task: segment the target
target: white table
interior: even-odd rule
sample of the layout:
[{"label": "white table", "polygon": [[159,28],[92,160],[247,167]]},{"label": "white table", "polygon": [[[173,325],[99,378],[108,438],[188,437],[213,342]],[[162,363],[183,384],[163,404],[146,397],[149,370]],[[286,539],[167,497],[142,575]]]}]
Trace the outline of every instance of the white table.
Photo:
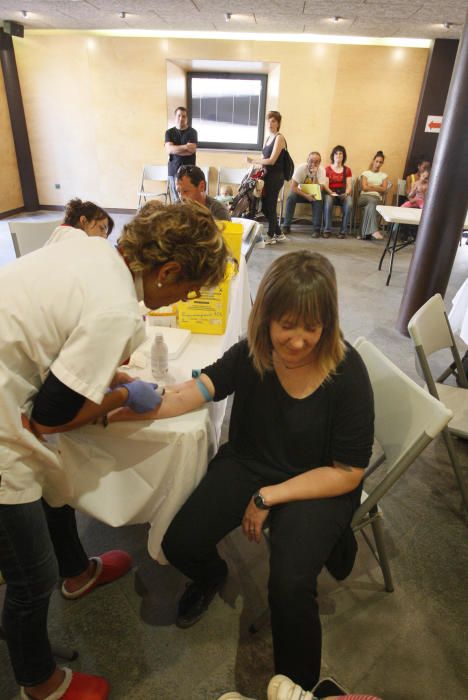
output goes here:
[{"label": "white table", "polygon": [[454,333],[457,333],[464,342],[464,343],[468,345],[468,278],[459,289],[452,301],[452,308],[448,316],[450,324]]},{"label": "white table", "polygon": [[[154,421],[116,423],[104,428],[100,426],[88,426],[59,436],[57,443],[63,462],[68,488],[72,489],[73,496],[67,500],[74,507],[112,526],[141,523],[150,523],[148,550],[153,558],[165,564],[161,548],[161,540],[173,517],[204,475],[208,461],[217,450],[219,435],[225,411],[225,402],[220,402],[177,418]],[[223,336],[193,335],[178,359],[170,361],[170,372],[176,381],[190,379],[192,369],[198,369],[214,361],[246,331],[250,302],[245,260],[241,259],[239,273],[231,285],[230,310],[226,332]],[[143,378],[151,379],[149,366],[135,373]]]},{"label": "white table", "polygon": [[[391,278],[394,256],[397,251],[403,249],[414,241],[398,241],[399,228],[401,224],[418,226],[421,220],[422,210],[418,208],[411,208],[379,205],[375,208],[386,222],[391,224],[391,230],[379,263],[378,269],[381,270],[384,258],[387,252],[390,254],[390,265],[386,285],[388,286]],[[465,218],[464,228],[468,228],[468,211]]]}]

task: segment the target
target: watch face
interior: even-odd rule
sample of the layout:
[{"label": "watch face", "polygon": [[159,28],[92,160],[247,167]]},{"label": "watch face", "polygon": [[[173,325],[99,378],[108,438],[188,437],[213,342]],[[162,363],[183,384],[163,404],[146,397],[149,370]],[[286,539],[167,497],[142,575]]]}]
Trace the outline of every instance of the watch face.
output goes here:
[{"label": "watch face", "polygon": [[254,502],[255,504],[259,509],[266,510],[267,508],[260,494],[258,492],[254,497]]}]

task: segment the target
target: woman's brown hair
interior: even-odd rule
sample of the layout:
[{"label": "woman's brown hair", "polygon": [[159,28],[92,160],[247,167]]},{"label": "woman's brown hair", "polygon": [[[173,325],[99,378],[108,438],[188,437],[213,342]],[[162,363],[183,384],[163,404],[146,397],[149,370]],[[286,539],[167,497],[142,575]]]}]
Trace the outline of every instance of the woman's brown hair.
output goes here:
[{"label": "woman's brown hair", "polygon": [[293,323],[299,322],[309,326],[322,325],[323,329],[321,337],[315,351],[319,371],[328,376],[334,373],[345,354],[345,348],[339,324],[336,278],[333,266],[327,258],[318,253],[303,250],[282,255],[270,266],[261,281],[249,319],[248,338],[250,353],[255,367],[262,377],[265,371],[273,369],[272,353],[273,349],[270,334],[270,325],[273,320],[278,321],[285,317]]},{"label": "woman's brown hair", "polygon": [[267,114],[267,119],[274,118],[278,123],[278,130],[279,130],[281,126],[282,116],[279,111],[278,111],[272,110],[274,111],[269,111]]},{"label": "woman's brown hair", "polygon": [[64,224],[70,226],[77,228],[82,228],[80,222],[81,216],[84,216],[88,222],[99,221],[107,218],[108,221],[107,236],[111,235],[114,225],[114,221],[106,211],[92,202],[88,201],[83,202],[80,198],[74,198],[67,203],[65,209]]},{"label": "woman's brown hair", "polygon": [[218,284],[226,278],[226,268],[230,253],[221,231],[208,209],[195,201],[168,205],[154,203],[150,206],[146,206],[124,227],[117,245],[132,272],[148,272],[170,261],[174,261],[180,264],[181,271],[179,280],[202,280],[205,285],[212,286]]}]

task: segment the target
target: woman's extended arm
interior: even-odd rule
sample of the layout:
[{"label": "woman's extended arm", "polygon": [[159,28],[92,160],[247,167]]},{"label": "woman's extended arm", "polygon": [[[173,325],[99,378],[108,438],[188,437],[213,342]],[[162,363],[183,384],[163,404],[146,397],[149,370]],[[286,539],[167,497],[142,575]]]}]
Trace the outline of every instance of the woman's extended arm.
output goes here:
[{"label": "woman's extended arm", "polygon": [[[364,475],[364,469],[350,466],[335,462],[333,466],[326,466],[313,469],[275,485],[265,486],[259,489],[265,504],[269,507],[293,501],[326,498],[330,498],[342,495],[352,491],[360,484]],[[268,514],[268,510],[260,510],[251,499],[244,514],[242,525],[244,533],[249,539],[260,542],[263,524]]]},{"label": "woman's extended arm", "polygon": [[193,379],[183,383],[169,387],[163,397],[162,403],[155,410],[144,413],[136,413],[127,408],[123,408],[115,412],[109,416],[109,423],[111,422],[160,419],[173,417],[187,413],[203,406],[207,399],[197,382],[202,382],[212,399],[215,393],[215,388],[210,378],[206,374],[202,374],[197,380]]}]

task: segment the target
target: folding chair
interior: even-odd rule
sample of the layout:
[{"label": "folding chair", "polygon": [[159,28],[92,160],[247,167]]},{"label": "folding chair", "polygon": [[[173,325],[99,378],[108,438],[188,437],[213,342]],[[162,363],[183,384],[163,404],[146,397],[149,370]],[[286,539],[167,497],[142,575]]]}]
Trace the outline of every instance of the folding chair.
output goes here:
[{"label": "folding chair", "polygon": [[42,247],[46,242],[56,227],[62,223],[63,219],[55,219],[32,221],[10,220],[8,224],[16,256],[18,258]]},{"label": "folding chair", "polygon": [[[137,193],[138,199],[138,208],[140,208],[142,199],[146,203],[147,200],[161,196],[166,204],[169,192],[168,179],[168,167],[166,163],[165,165],[145,165],[143,169],[140,187]],[[158,187],[153,187],[149,190],[145,189],[145,182],[160,183]],[[161,190],[159,191],[151,191],[153,190]]]},{"label": "folding chair", "polygon": [[[453,413],[407,376],[378,349],[370,342],[361,337],[356,340],[354,346],[361,356],[367,368],[374,394],[375,422],[375,439],[382,451],[371,463],[365,471],[364,484],[365,490],[368,476],[375,474],[380,467],[385,463],[385,471],[381,479],[371,487],[368,492],[363,490],[360,505],[352,518],[351,526],[354,532],[361,531],[363,536],[382,571],[386,591],[391,593],[394,589],[389,562],[385,547],[382,523],[383,513],[379,505],[381,500],[427,446],[445,427]],[[250,627],[252,633],[258,631],[267,619],[264,611]],[[372,528],[374,543],[364,530],[368,525]]]},{"label": "folding chair", "polygon": [[221,167],[218,171],[217,186],[217,195],[221,194],[220,193],[220,189],[221,185],[227,184],[231,185],[239,185],[246,174],[247,171],[246,168],[225,168]]},{"label": "folding chair", "polygon": [[398,179],[397,182],[396,202],[396,206],[401,206],[399,205],[403,202],[402,201],[406,196],[406,180],[402,179]]},{"label": "folding chair", "polygon": [[381,568],[385,583],[385,589],[389,592],[394,591],[389,564],[384,545],[382,527],[382,513],[378,503],[394,484],[405,472],[423,450],[446,426],[453,414],[444,404],[431,396],[406,375],[369,341],[361,337],[356,340],[354,346],[360,354],[367,368],[374,394],[375,416],[375,438],[383,453],[369,465],[365,472],[364,489],[366,485],[366,479],[372,474],[385,462],[386,467],[384,477],[367,493],[363,491],[360,507],[356,510],[351,524],[354,531],[361,531],[364,527],[371,525],[375,543],[375,550],[365,532],[362,533]]},{"label": "folding chair", "polygon": [[[408,325],[408,330],[414,344],[417,358],[417,368],[424,378],[428,391],[448,407],[453,413],[453,417],[448,426],[442,433],[465,506],[468,512],[468,489],[462,477],[460,466],[451,434],[468,440],[468,382],[445,309],[443,300],[440,294],[436,294],[427,301],[411,318]],[[428,360],[432,354],[443,349],[450,351],[453,363],[443,371],[441,375],[434,379]],[[455,373],[459,387],[442,384],[449,375]]]}]

